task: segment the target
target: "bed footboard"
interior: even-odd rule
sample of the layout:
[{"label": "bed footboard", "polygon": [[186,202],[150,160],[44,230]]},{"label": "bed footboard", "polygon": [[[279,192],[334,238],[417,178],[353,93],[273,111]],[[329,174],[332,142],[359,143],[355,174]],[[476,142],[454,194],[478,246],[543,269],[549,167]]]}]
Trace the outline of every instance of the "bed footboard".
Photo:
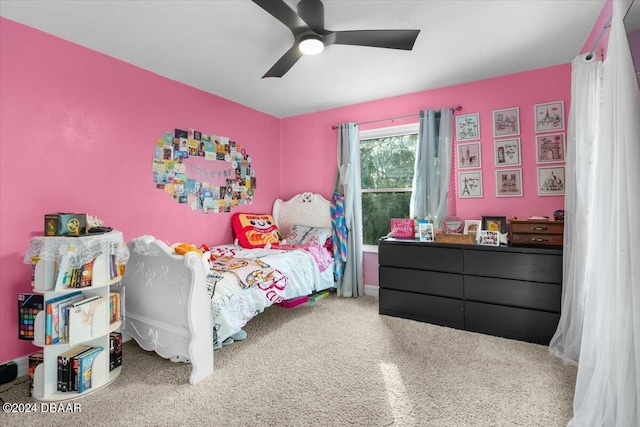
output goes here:
[{"label": "bed footboard", "polygon": [[188,381],[193,385],[213,373],[213,323],[210,300],[205,282],[206,276],[205,268],[198,254],[191,252],[184,255],[175,255],[169,246],[151,236],[144,236],[131,240],[128,244],[130,255],[122,282],[125,287],[125,310],[124,333],[130,336],[144,349],[176,362],[184,362],[192,364],[192,372]]}]

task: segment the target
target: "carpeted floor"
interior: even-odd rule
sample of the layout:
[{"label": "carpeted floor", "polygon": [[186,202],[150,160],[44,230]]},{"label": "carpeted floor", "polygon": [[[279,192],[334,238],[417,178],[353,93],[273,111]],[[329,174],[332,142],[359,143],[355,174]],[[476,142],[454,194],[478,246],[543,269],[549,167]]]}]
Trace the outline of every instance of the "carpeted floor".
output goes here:
[{"label": "carpeted floor", "polygon": [[[250,338],[215,352],[215,373],[195,386],[188,385],[189,365],[173,363],[140,349],[133,341],[124,345],[123,373],[110,386],[71,402],[79,403],[80,413],[56,413],[0,414],[0,426],[43,426],[70,425],[103,426],[197,426],[456,426],[565,426],[571,417],[576,367],[564,365],[543,346],[378,315],[377,298],[367,296],[349,300],[332,296],[312,306],[306,305],[287,310],[276,306],[269,308],[245,326]],[[29,402],[26,377],[0,387],[0,397],[5,403]]]}]

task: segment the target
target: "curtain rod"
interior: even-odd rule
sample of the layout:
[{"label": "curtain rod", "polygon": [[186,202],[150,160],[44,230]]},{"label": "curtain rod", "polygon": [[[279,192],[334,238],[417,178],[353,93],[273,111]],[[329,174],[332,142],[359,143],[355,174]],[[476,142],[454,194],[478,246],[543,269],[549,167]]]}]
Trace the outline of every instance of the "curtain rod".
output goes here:
[{"label": "curtain rod", "polygon": [[[415,114],[411,115],[396,117],[381,119],[369,121],[356,123],[356,125],[360,125],[373,123],[385,121],[393,121],[401,119],[409,118],[418,117],[421,115],[419,114]],[[462,110],[462,106],[458,106],[454,108],[450,108],[450,110],[455,111],[460,111]],[[338,129],[339,126],[335,125],[331,127],[333,130]]]},{"label": "curtain rod", "polygon": [[605,24],[599,35],[593,45],[591,49],[585,58],[587,60],[591,60],[593,56],[594,52],[594,51],[603,35],[606,30],[607,29],[611,27],[612,15]]}]

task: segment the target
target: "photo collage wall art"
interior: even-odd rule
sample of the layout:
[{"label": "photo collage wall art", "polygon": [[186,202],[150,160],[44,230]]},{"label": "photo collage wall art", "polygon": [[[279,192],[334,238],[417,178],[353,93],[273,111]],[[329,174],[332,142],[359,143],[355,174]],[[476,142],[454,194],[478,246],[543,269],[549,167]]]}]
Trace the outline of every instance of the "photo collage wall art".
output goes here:
[{"label": "photo collage wall art", "polygon": [[163,190],[176,202],[187,205],[193,210],[209,213],[230,212],[232,207],[251,204],[256,186],[255,171],[252,167],[250,157],[242,146],[226,137],[215,135],[207,135],[193,129],[176,129],[172,132],[168,131],[157,139],[153,161],[153,178],[156,188]]}]

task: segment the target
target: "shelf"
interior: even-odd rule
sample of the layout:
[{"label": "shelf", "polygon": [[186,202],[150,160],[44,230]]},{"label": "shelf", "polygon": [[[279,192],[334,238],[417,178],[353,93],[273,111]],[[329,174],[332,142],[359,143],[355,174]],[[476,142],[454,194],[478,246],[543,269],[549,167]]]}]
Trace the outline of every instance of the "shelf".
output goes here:
[{"label": "shelf", "polygon": [[34,387],[33,396],[36,400],[44,402],[57,402],[80,398],[106,386],[115,380],[121,373],[121,366],[116,368],[112,371],[108,371],[109,365],[107,358],[109,353],[108,346],[96,356],[92,366],[92,383],[90,388],[81,393],[75,391],[63,392],[57,391],[57,363],[54,369],[48,369],[44,362],[36,367],[34,375]]},{"label": "shelf", "polygon": [[[34,337],[33,344],[42,348],[42,362],[35,368],[33,376],[33,399],[44,402],[55,402],[76,399],[104,387],[116,379],[121,371],[121,366],[109,372],[110,360],[110,333],[122,328],[122,320],[110,323],[110,301],[111,287],[119,284],[122,276],[111,277],[114,273],[121,272],[119,267],[111,262],[116,261],[120,264],[125,264],[129,254],[120,232],[113,232],[108,235],[80,237],[38,237],[32,239],[25,260],[38,259],[33,266],[33,290],[44,295],[45,309],[37,313],[34,323]],[[70,349],[82,344],[93,347],[102,347],[102,351],[96,355],[91,368],[91,388],[79,393],[75,391],[64,392],[58,391],[58,356]],[[65,342],[45,344],[46,320],[46,303],[62,296],[71,296],[70,293],[78,293],[83,298],[64,300],[72,304],[67,305],[68,312],[67,335]],[[56,286],[56,261],[65,250],[75,251],[74,260],[68,262],[67,272],[82,271],[79,265],[86,266],[91,265],[90,276],[90,286],[78,288]],[[83,300],[98,297],[85,305],[80,304]],[[120,301],[121,318],[124,310],[124,301]],[[60,315],[60,306],[53,314]]]},{"label": "shelf", "polygon": [[56,287],[56,280],[55,261],[49,260],[39,260],[34,267],[34,279],[33,290],[40,293],[51,292],[69,293],[81,290],[83,291],[88,289],[114,285],[120,281],[122,277],[118,276],[111,278],[109,273],[110,269],[107,255],[102,254],[95,258],[92,268],[92,279],[91,286],[78,288],[70,287]]}]

